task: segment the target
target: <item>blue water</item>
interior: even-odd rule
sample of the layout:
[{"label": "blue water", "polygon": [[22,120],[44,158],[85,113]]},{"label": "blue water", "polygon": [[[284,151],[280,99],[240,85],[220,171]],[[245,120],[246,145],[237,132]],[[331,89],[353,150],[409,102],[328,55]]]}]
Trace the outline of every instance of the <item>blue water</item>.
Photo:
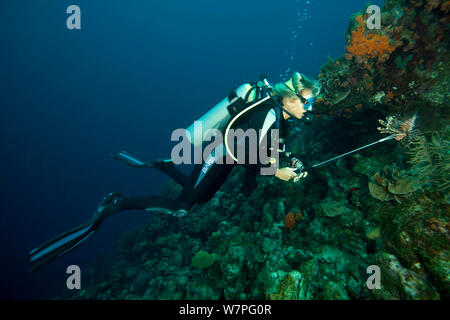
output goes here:
[{"label": "blue water", "polygon": [[[168,180],[164,175],[150,169],[142,171],[125,166],[111,159],[109,153],[125,149],[146,159],[168,156],[173,145],[169,138],[173,129],[185,127],[226,96],[231,88],[255,79],[264,72],[272,82],[279,82],[288,67],[314,77],[328,57],[338,57],[345,52],[345,35],[350,15],[364,8],[366,0],[349,0],[337,2],[333,0],[239,1],[182,0],[166,1],[135,0],[131,1],[83,0],[2,0],[0,4],[0,134],[1,138],[0,169],[0,298],[17,299],[51,298],[65,289],[67,265],[78,264],[84,271],[98,255],[113,250],[121,232],[150,222],[152,216],[139,212],[122,213],[109,219],[87,244],[35,273],[26,272],[25,253],[52,237],[88,219],[103,196],[112,191],[121,191],[126,195],[146,195],[160,192]],[[66,8],[73,3],[81,7],[81,30],[66,29]],[[373,4],[382,5],[383,0],[376,0]]]}]

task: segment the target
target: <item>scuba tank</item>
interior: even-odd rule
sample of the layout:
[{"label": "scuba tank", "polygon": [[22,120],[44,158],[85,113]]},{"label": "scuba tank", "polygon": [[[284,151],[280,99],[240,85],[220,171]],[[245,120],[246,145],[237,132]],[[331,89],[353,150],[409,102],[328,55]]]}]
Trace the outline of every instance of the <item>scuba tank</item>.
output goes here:
[{"label": "scuba tank", "polygon": [[[190,126],[186,130],[186,136],[191,144],[197,147],[201,147],[204,142],[211,141],[208,139],[208,130],[215,129],[221,132],[226,132],[226,127],[230,128],[233,123],[245,113],[270,98],[270,96],[266,91],[272,88],[264,75],[261,75],[259,83],[246,83],[231,91],[228,97],[225,98]],[[125,151],[120,151],[122,152],[110,154],[113,158],[133,167],[138,168],[154,167],[154,163],[141,160],[135,156]],[[170,159],[162,160],[158,161],[161,163],[171,163]],[[227,142],[224,143],[227,147]]]},{"label": "scuba tank", "polygon": [[[216,129],[220,131],[224,130],[226,125],[228,124],[232,117],[232,112],[229,111],[229,107],[233,104],[237,102],[238,98],[244,99],[251,90],[253,88],[248,82],[238,87],[235,91],[235,97],[233,97],[233,92],[221,101],[205,114],[186,129],[189,140],[195,146],[201,146],[205,140],[207,130],[212,129]],[[250,97],[250,101],[253,101],[254,95]]]},{"label": "scuba tank", "polygon": [[238,115],[249,106],[250,103],[255,102],[266,97],[265,88],[267,87],[268,83],[265,76],[261,74],[259,83],[247,83],[243,84],[236,89],[231,91],[229,95],[186,129],[189,141],[195,146],[200,146],[206,141],[207,131],[213,128],[223,133],[228,124]]}]

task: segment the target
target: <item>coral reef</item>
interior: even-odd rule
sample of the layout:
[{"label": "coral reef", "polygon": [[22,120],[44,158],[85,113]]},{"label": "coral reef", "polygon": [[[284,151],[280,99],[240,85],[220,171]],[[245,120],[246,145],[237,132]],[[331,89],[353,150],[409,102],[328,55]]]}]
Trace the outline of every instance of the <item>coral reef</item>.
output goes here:
[{"label": "coral reef", "polygon": [[198,251],[192,259],[192,264],[191,262],[192,267],[199,269],[204,269],[210,267],[215,261],[216,260],[214,256],[205,251]]},{"label": "coral reef", "polygon": [[377,58],[379,63],[388,59],[390,54],[395,50],[398,45],[393,43],[392,45],[388,35],[379,34],[375,32],[366,34],[366,23],[363,19],[363,15],[358,15],[355,20],[358,25],[355,30],[351,32],[351,38],[346,48],[349,53],[354,57],[356,61],[367,61],[367,58]]},{"label": "coral reef", "polygon": [[[241,193],[240,186],[245,176],[243,168],[235,167],[226,182],[209,202],[198,206],[183,218],[155,215],[148,226],[123,234],[111,260],[104,263],[108,268],[94,268],[86,273],[84,289],[73,295],[74,299],[403,299],[448,299],[450,295],[450,250],[449,143],[448,82],[450,63],[448,51],[450,1],[418,0],[386,0],[382,13],[382,30],[364,31],[365,9],[351,18],[347,36],[347,55],[334,59],[329,59],[322,68],[319,77],[323,90],[315,108],[315,119],[291,128],[286,145],[309,166],[380,138],[380,131],[396,138],[324,166],[310,170],[308,177],[297,183],[286,183],[275,178],[259,177],[257,188],[248,196]],[[369,290],[366,285],[369,265],[379,265],[381,272],[381,289]],[[172,182],[165,192],[172,195],[180,188]],[[381,127],[377,130],[377,119],[386,118]],[[391,114],[418,115],[405,118]]]},{"label": "coral reef", "polygon": [[[409,145],[409,149],[406,153],[410,156],[409,162],[412,166],[411,170],[419,178],[427,181],[436,185],[439,190],[446,191],[450,188],[450,144],[449,140],[441,137],[439,133],[435,133],[429,140],[423,135],[416,135]],[[449,135],[447,131],[447,138]]]},{"label": "coral reef", "polygon": [[323,93],[316,109],[317,117],[336,116],[350,118],[354,114],[369,109],[377,109],[385,115],[396,113],[413,113],[419,109],[419,117],[423,117],[422,111],[424,100],[433,101],[426,111],[436,114],[443,111],[448,101],[448,78],[445,74],[449,63],[447,51],[449,35],[449,27],[448,2],[429,1],[387,0],[381,11],[381,29],[368,30],[365,26],[368,16],[365,8],[351,18],[346,36],[347,42],[347,53],[342,57],[331,59],[322,67],[319,78],[323,88]]},{"label": "coral reef", "polygon": [[381,174],[377,172],[372,178],[368,185],[371,195],[375,198],[382,201],[387,201],[395,199],[397,202],[402,203],[404,199],[421,187],[421,184],[419,180],[408,176],[405,172],[401,172],[394,166],[386,166],[383,170]]},{"label": "coral reef", "polygon": [[284,225],[287,229],[291,230],[295,228],[296,224],[303,216],[301,211],[297,208],[293,208],[285,217],[284,220]]}]

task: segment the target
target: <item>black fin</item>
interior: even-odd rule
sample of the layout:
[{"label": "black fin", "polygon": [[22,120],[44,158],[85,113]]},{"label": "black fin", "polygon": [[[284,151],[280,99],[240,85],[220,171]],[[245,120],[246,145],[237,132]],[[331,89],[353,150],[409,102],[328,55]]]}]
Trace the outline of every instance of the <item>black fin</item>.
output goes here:
[{"label": "black fin", "polygon": [[28,254],[28,259],[30,267],[30,271],[34,271],[51,261],[65,254],[79,246],[94,235],[100,224],[92,219],[87,222],[69,230],[44,243],[40,246],[32,250]]}]

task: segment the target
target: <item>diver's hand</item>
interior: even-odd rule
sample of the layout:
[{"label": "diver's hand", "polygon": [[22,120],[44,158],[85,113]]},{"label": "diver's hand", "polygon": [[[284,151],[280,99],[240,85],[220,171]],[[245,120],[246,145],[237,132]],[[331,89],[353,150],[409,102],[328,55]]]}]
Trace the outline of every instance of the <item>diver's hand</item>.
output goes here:
[{"label": "diver's hand", "polygon": [[297,177],[297,175],[295,172],[296,169],[294,168],[287,167],[279,169],[278,169],[275,175],[278,178],[284,181],[289,181],[289,180]]},{"label": "diver's hand", "polygon": [[294,183],[298,182],[300,179],[305,178],[307,177],[308,173],[309,172],[305,171],[301,173],[295,177],[293,181],[294,181]]}]

